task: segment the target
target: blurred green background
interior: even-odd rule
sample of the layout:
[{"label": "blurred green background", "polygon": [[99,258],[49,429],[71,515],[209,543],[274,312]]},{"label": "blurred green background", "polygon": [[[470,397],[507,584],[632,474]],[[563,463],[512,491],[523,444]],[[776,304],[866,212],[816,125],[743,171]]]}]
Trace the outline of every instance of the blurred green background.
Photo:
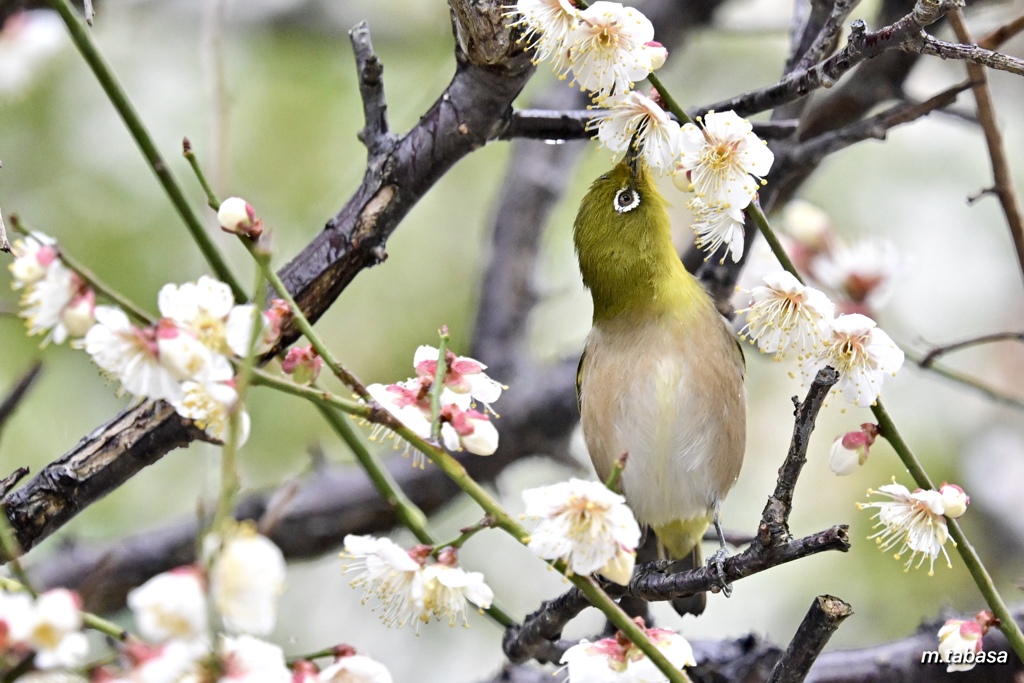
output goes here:
[{"label": "blurred green background", "polygon": [[[442,91],[454,70],[446,4],[442,0],[230,3],[224,33],[227,117],[216,123],[203,3],[106,0],[93,32],[177,175],[243,279],[250,282],[248,257],[216,227],[179,151],[188,135],[222,196],[241,195],[253,203],[273,233],[277,265],[297,254],[346,200],[362,177],[365,152],[355,137],[363,120],[346,29],[367,19],[385,72],[391,126],[400,133],[411,127]],[[991,184],[981,131],[961,118],[937,114],[828,159],[801,194],[828,211],[838,231],[849,240],[884,234],[904,253],[904,264],[893,300],[878,319],[906,350],[1024,326],[1021,276],[1001,214],[991,197],[969,207],[964,199]],[[0,90],[0,206],[50,235],[114,286],[152,311],[161,284],[191,280],[206,272],[204,263],[88,68],[61,33],[56,52],[25,86]],[[871,523],[854,505],[869,486],[912,481],[882,441],[863,469],[840,479],[827,469],[831,439],[871,418],[869,412],[835,403],[824,411],[796,497],[795,534],[849,522],[854,545],[850,553],[816,557],[741,581],[730,600],[714,595],[704,618],[682,620],[658,606],[657,615],[690,638],[736,636],[753,631],[784,645],[816,594],[831,593],[852,603],[857,613],[834,636],[830,647],[859,646],[905,635],[946,609],[977,611],[982,601],[955,553],[951,571],[939,560],[934,578],[902,567],[867,541]],[[434,342],[439,325],[450,325],[456,349],[467,349],[480,278],[487,261],[489,224],[508,152],[507,143],[493,143],[460,162],[416,207],[389,242],[387,263],[362,273],[318,326],[342,360],[366,381],[396,381],[409,376],[415,346]],[[1019,601],[1024,537],[1018,493],[1024,477],[1024,427],[1020,411],[999,406],[908,364],[883,392],[888,407],[936,480],[961,482],[973,499],[963,524],[1010,602]],[[344,641],[390,665],[397,680],[481,681],[501,663],[499,629],[473,614],[469,632],[432,624],[414,631],[386,629],[343,578],[334,548],[322,560],[294,565],[275,638],[292,655]],[[17,294],[0,292],[1,387],[10,385],[37,356],[45,359],[44,375],[1,436],[0,476],[20,465],[37,470],[126,406],[83,354],[66,346],[41,349],[16,317]],[[717,100],[776,80],[785,56],[789,2],[760,0],[728,4],[717,29],[703,32],[670,58],[663,78],[687,106]],[[75,519],[58,536],[109,540],[187,515],[216,492],[218,450],[199,443],[172,453]],[[723,511],[728,528],[753,531],[788,443],[792,417],[790,397],[803,391],[788,369],[749,351],[749,450],[744,470]],[[608,153],[592,146],[549,230],[538,285],[545,295],[531,328],[538,355],[577,354],[589,327],[590,303],[576,272],[569,230],[577,201],[590,180],[608,165]],[[333,461],[350,457],[308,406],[261,390],[251,395],[252,437],[242,452],[242,479],[248,488],[270,487],[309,466],[308,446],[321,445]],[[461,554],[465,566],[485,572],[501,604],[518,619],[566,586],[514,542],[495,532],[478,536]],[[1019,345],[1004,344],[958,353],[948,364],[1023,399],[1024,353]],[[993,85],[1016,178],[1024,178],[1022,130],[1010,114],[1024,106],[1019,80],[995,73]],[[496,486],[512,511],[521,512],[519,490],[570,475],[538,458],[509,469]],[[962,64],[926,60],[910,80],[911,95],[922,98],[964,77]],[[435,520],[443,537],[478,518],[475,506],[460,500]],[[592,614],[573,626],[570,635],[592,634],[601,622]],[[555,81],[542,66],[524,96]],[[978,36],[1000,18],[983,13],[971,24]],[[218,167],[214,130],[227,153]],[[60,537],[49,540],[32,555],[44,556]],[[0,71],[13,55],[0,47]],[[857,13],[868,18],[874,3],[865,2]]]}]

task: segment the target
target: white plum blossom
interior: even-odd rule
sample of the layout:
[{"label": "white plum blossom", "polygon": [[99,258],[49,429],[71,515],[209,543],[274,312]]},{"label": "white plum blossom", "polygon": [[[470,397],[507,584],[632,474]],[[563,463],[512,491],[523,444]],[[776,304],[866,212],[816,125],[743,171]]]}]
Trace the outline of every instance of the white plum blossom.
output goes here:
[{"label": "white plum blossom", "polygon": [[132,610],[139,634],[151,642],[160,643],[172,640],[196,641],[205,639],[208,627],[208,610],[205,580],[199,568],[187,566],[157,575],[128,593],[127,606]]},{"label": "white plum blossom", "polygon": [[848,314],[836,317],[832,324],[832,335],[804,365],[802,370],[805,382],[810,383],[821,368],[829,365],[840,373],[840,379],[832,391],[841,393],[845,399],[861,407],[869,407],[878,399],[885,375],[895,375],[904,362],[904,353],[872,319],[860,314]]},{"label": "white plum blossom", "polygon": [[702,203],[708,206],[742,210],[750,204],[759,187],[758,179],[767,175],[775,158],[764,142],[753,133],[750,122],[741,118],[733,111],[720,112],[710,112],[698,120],[701,126],[689,123],[682,126],[680,135],[681,155],[674,181],[684,190],[692,188]]},{"label": "white plum blossom", "polygon": [[[887,552],[900,546],[894,557],[899,560],[905,552],[909,552],[909,558],[905,564],[905,571],[909,570],[918,554],[921,556],[914,568],[919,568],[927,558],[930,562],[929,575],[934,575],[934,563],[940,553],[945,557],[948,566],[952,566],[944,545],[949,538],[942,492],[918,489],[913,492],[894,482],[883,486],[877,490],[869,489],[867,495],[880,494],[890,497],[889,501],[856,504],[859,509],[875,508],[879,511],[872,518],[877,520],[875,527],[884,527],[869,537],[875,539],[881,550]],[[955,508],[950,511],[962,513],[959,506],[960,496],[955,496]]]},{"label": "white plum blossom", "polygon": [[483,574],[478,572],[467,572],[456,565],[455,550],[449,548],[441,552],[436,563],[426,566],[423,570],[423,596],[424,612],[429,611],[439,620],[447,618],[451,627],[460,620],[468,627],[466,605],[467,601],[482,609],[490,608],[494,595],[492,589],[485,583]]},{"label": "white plum blossom", "polygon": [[827,338],[831,338],[831,329],[834,316],[834,305],[825,294],[814,288],[802,284],[791,274],[784,270],[766,275],[763,279],[764,284],[750,289],[751,302],[749,307],[738,312],[747,314],[747,322],[741,334],[757,344],[762,352],[775,354],[776,361],[780,359],[789,351],[795,351],[800,359],[819,349]]},{"label": "white plum blossom", "polygon": [[727,254],[736,263],[742,257],[745,240],[743,231],[745,218],[742,209],[723,205],[709,205],[696,196],[688,202],[687,207],[694,215],[693,227],[696,245],[708,254],[707,258],[716,253],[724,246],[726,250],[719,262],[724,263]]},{"label": "white plum blossom", "polygon": [[46,275],[50,265],[59,259],[59,252],[52,237],[35,232],[21,240],[16,240],[12,248],[16,258],[8,267],[13,277],[12,287],[18,289],[36,283]]},{"label": "white plum blossom", "polygon": [[321,683],[392,683],[391,674],[383,664],[365,655],[352,654],[339,658],[332,664],[320,671],[317,680]]},{"label": "white plum blossom", "polygon": [[250,635],[222,636],[220,651],[222,672],[218,683],[291,683],[292,675],[286,665],[282,649],[278,646],[258,639]]},{"label": "white plum blossom", "polygon": [[161,365],[168,370],[177,381],[203,379],[213,362],[213,353],[188,331],[178,328],[175,323],[167,319],[161,319],[156,326],[156,342],[158,358]]},{"label": "white plum blossom", "polygon": [[487,415],[471,409],[465,410],[460,409],[456,404],[452,403],[442,407],[440,414],[442,421],[441,435],[446,448],[453,451],[466,450],[473,454],[485,456],[493,454],[497,450],[498,442],[498,433],[493,423]]},{"label": "white plum blossom", "polygon": [[[490,404],[497,401],[505,387],[483,372],[488,366],[472,358],[459,356],[448,350],[445,357],[446,363],[446,372],[443,386],[455,396],[444,394],[441,401],[445,403],[456,403],[463,408],[469,407],[470,403],[467,399],[480,402],[490,409]],[[432,382],[436,374],[439,350],[433,346],[420,345],[414,355],[413,364],[418,377]]]},{"label": "white plum blossom", "polygon": [[353,588],[364,587],[364,604],[371,596],[380,599],[383,608],[381,619],[388,626],[395,625],[399,627],[428,617],[423,600],[424,582],[423,571],[426,558],[431,550],[426,546],[418,546],[407,552],[389,539],[369,536],[347,535],[344,540],[345,549],[342,558],[351,561],[343,566],[344,572],[359,571],[358,575],[349,583]]},{"label": "white plum blossom", "polygon": [[976,620],[965,620],[949,619],[939,630],[937,636],[939,640],[938,650],[940,654],[942,662],[947,663],[947,672],[966,671],[973,669],[976,663],[975,658],[982,653],[984,629]]},{"label": "white plum blossom", "polygon": [[970,502],[970,498],[959,485],[945,483],[938,488],[940,494],[945,516],[952,519],[956,519],[962,516],[966,511]]},{"label": "white plum blossom", "polygon": [[[227,345],[234,354],[243,358],[247,356],[250,348],[257,311],[257,306],[250,304],[233,307],[227,317],[225,324],[225,337]],[[260,312],[262,319],[262,324],[258,332],[254,350],[257,355],[266,353],[273,347],[280,335],[281,325],[280,300],[275,300],[274,304],[267,312]]]},{"label": "white plum blossom", "polygon": [[518,0],[515,6],[506,14],[519,17],[514,21],[510,22],[509,26],[521,26],[523,31],[522,39],[531,48],[535,50],[534,63],[551,60],[556,71],[562,73],[568,70],[568,59],[572,33],[578,22],[579,11],[571,0]]},{"label": "white plum blossom", "polygon": [[[646,655],[620,632],[613,638],[606,638],[592,643],[584,640],[567,650],[560,661],[568,669],[568,683],[661,683],[669,680]],[[648,638],[677,670],[697,664],[691,647],[684,637],[669,629],[653,628],[644,630]]]},{"label": "white plum blossom", "polygon": [[133,683],[180,683],[197,680],[191,677],[198,675],[200,671],[200,662],[210,655],[208,644],[203,640],[186,640],[172,639],[156,645],[133,643],[127,646],[126,653],[132,664],[129,680]]},{"label": "white plum blossom", "polygon": [[270,633],[276,622],[278,601],[284,589],[286,568],[282,552],[273,542],[258,533],[251,524],[241,524],[225,536],[220,552],[216,555],[209,574],[211,600],[226,629],[230,632],[263,635]]},{"label": "white plum blossom", "polygon": [[674,169],[679,153],[679,143],[680,127],[656,101],[636,91],[630,91],[623,94],[613,95],[602,101],[603,110],[598,112],[588,124],[588,128],[596,127],[598,140],[617,156],[627,151],[635,133],[639,153],[651,168],[660,174],[666,174]]},{"label": "white plum blossom", "polygon": [[95,310],[96,323],[84,337],[84,348],[98,367],[111,377],[118,379],[124,388],[135,396],[172,401],[180,399],[184,393],[174,375],[160,363],[155,328],[138,328],[131,324],[126,314],[118,308],[109,306],[97,306]]},{"label": "white plum blossom", "polygon": [[633,566],[624,567],[623,562],[635,561],[635,551],[641,535],[640,528],[622,496],[611,491],[598,482],[571,479],[570,481],[524,491],[525,515],[543,519],[531,535],[528,547],[540,557],[549,560],[564,560],[572,572],[583,575],[607,571],[608,578],[622,584],[628,583]]},{"label": "white plum blossom", "polygon": [[88,644],[85,636],[81,631],[83,623],[80,600],[77,595],[65,589],[54,589],[41,594],[34,602],[28,621],[20,624],[25,630],[12,632],[11,639],[22,642],[35,651],[34,664],[41,669],[76,666],[85,660],[88,650]]},{"label": "white plum blossom", "polygon": [[653,70],[656,54],[645,45],[654,40],[654,28],[650,21],[639,11],[616,2],[598,0],[581,12],[568,40],[571,46],[569,60],[574,80],[583,90],[590,91],[599,100],[613,94],[623,94],[632,89],[634,83],[647,77]]},{"label": "white plum blossom", "polygon": [[233,410],[237,410],[238,428],[237,445],[241,446],[247,441],[251,426],[251,418],[243,406],[238,406],[238,393],[234,386],[234,372],[229,360],[218,354],[213,354],[209,370],[201,381],[186,381],[181,384],[183,394],[180,398],[171,402],[178,414],[193,421],[196,426],[203,430],[210,436],[222,442],[228,438],[230,419]]},{"label": "white plum blossom", "polygon": [[94,322],[95,294],[81,278],[58,260],[53,260],[46,269],[44,276],[28,285],[21,301],[23,309],[19,316],[25,318],[29,336],[44,334],[43,346],[50,341],[61,345],[69,336],[79,337],[85,334]]},{"label": "white plum blossom", "polygon": [[859,312],[866,313],[877,310],[885,305],[891,297],[897,277],[905,262],[904,257],[891,241],[879,239],[866,239],[849,246],[838,240],[833,240],[829,248],[817,255],[811,262],[811,273],[816,280],[841,296],[848,312]]}]

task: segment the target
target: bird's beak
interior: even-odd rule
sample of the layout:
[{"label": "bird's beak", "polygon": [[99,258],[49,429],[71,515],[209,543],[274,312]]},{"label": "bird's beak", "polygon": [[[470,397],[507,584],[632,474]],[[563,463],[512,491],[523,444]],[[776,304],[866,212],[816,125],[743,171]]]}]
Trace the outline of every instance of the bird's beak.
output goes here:
[{"label": "bird's beak", "polygon": [[634,177],[640,173],[642,161],[640,157],[638,135],[634,133],[626,153],[626,160],[631,172]]}]

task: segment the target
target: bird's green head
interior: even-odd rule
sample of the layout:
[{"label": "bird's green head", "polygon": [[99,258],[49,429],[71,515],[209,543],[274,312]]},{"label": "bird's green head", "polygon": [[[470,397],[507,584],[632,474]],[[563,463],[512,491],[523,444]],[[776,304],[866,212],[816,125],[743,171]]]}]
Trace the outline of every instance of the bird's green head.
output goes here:
[{"label": "bird's green head", "polygon": [[672,244],[667,205],[645,164],[631,147],[625,158],[611,170],[595,180],[582,200],[574,225],[574,242],[584,283],[593,295],[595,320],[625,311],[680,304],[667,299],[685,285],[689,290],[689,283],[700,287],[685,271]]}]

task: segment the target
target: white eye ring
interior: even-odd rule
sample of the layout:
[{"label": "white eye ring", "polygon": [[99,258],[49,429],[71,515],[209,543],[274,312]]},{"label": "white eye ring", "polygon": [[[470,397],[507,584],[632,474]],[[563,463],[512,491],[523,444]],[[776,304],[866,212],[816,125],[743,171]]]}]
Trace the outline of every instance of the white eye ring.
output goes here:
[{"label": "white eye ring", "polygon": [[616,194],[613,201],[613,206],[616,212],[621,214],[634,210],[640,203],[640,196],[636,190],[627,187],[619,190]]}]

